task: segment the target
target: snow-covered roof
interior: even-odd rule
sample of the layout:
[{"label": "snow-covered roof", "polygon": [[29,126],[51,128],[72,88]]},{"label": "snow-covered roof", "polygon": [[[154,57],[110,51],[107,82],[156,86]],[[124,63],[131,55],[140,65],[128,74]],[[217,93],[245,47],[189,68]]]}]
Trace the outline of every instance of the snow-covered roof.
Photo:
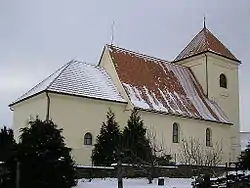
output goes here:
[{"label": "snow-covered roof", "polygon": [[105,70],[101,67],[96,66],[77,61],[73,60],[75,61],[71,61],[60,68],[55,72],[45,79],[23,95],[11,104],[10,106],[14,104],[18,103],[26,99],[44,91],[48,91],[53,92],[79,96],[94,98],[107,100],[121,102],[126,102],[119,93],[116,87],[113,83],[110,77]]},{"label": "snow-covered roof", "polygon": [[238,61],[239,61],[217,38],[205,27],[191,40],[191,41],[184,49],[176,58],[175,61],[179,61],[179,60],[183,59],[199,54],[203,52],[210,52],[215,53],[233,60]]},{"label": "snow-covered roof", "polygon": [[189,68],[178,65],[159,59],[136,53],[122,48],[117,47],[113,46],[107,46],[108,49],[114,64],[119,78],[133,105],[138,108],[151,111],[156,111],[179,116],[192,118],[212,121],[224,123],[231,123],[217,103],[208,99],[204,94],[202,89]]}]

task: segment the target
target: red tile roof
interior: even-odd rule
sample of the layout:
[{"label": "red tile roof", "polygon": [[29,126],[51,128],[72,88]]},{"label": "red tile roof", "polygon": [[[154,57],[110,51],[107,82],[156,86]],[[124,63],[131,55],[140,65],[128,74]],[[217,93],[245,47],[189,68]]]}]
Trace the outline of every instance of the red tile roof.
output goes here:
[{"label": "red tile roof", "polygon": [[229,119],[228,119],[217,104],[206,97],[203,92],[200,86],[194,77],[190,69],[182,66],[173,64],[166,61],[140,54],[128,50],[113,46],[107,46],[119,78],[133,105],[137,108],[146,110],[159,112],[186,117],[212,121],[226,123],[230,123]]},{"label": "red tile roof", "polygon": [[240,61],[220,42],[205,26],[191,41],[184,49],[176,58],[174,61],[177,61],[183,59],[199,54],[203,52],[208,52],[208,51],[225,57],[233,60]]}]

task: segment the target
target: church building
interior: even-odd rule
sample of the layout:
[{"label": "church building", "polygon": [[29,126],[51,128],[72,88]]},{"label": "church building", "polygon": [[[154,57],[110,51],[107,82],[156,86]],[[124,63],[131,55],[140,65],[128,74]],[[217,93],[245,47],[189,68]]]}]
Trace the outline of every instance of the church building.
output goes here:
[{"label": "church building", "polygon": [[181,52],[173,61],[169,61],[134,52],[130,50],[112,45],[104,46],[98,65],[92,65],[73,60],[64,65],[8,106],[13,112],[13,124],[15,137],[18,141],[20,128],[26,126],[29,119],[38,115],[40,119],[51,119],[62,129],[67,146],[72,148],[72,155],[77,164],[86,165],[91,165],[91,154],[102,123],[106,118],[106,114],[109,108],[115,113],[117,121],[121,128],[125,126],[132,110],[138,109],[146,127],[150,130],[154,130],[158,141],[164,143],[170,154],[175,157],[175,162],[181,162],[180,149],[182,142],[191,138],[196,138],[200,140],[207,151],[218,145],[222,148],[222,163],[236,161],[240,153],[239,97],[238,67],[241,63],[205,26]]}]

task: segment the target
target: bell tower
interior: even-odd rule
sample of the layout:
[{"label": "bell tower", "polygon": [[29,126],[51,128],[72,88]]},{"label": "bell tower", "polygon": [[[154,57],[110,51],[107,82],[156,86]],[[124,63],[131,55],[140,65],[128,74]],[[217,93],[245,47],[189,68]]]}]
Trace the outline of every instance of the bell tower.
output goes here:
[{"label": "bell tower", "polygon": [[230,126],[230,139],[229,137],[230,151],[228,161],[236,161],[239,156],[240,152],[240,141],[239,104],[239,89],[238,70],[241,63],[211,32],[207,29],[205,23],[203,28],[191,41],[177,57],[174,61],[174,63],[189,67],[200,84],[207,98],[217,103],[232,123]]}]

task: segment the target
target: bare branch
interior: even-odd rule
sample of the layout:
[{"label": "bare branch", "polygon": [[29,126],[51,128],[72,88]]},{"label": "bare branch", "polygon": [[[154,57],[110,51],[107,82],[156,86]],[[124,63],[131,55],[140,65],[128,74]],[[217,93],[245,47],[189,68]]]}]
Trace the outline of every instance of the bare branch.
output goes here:
[{"label": "bare branch", "polygon": [[222,145],[217,142],[214,143],[214,146],[210,147],[206,147],[200,139],[192,137],[187,138],[189,139],[184,139],[181,143],[180,154],[181,152],[181,162],[185,164],[199,165],[204,166],[215,166],[221,163],[223,151],[222,150]]}]

